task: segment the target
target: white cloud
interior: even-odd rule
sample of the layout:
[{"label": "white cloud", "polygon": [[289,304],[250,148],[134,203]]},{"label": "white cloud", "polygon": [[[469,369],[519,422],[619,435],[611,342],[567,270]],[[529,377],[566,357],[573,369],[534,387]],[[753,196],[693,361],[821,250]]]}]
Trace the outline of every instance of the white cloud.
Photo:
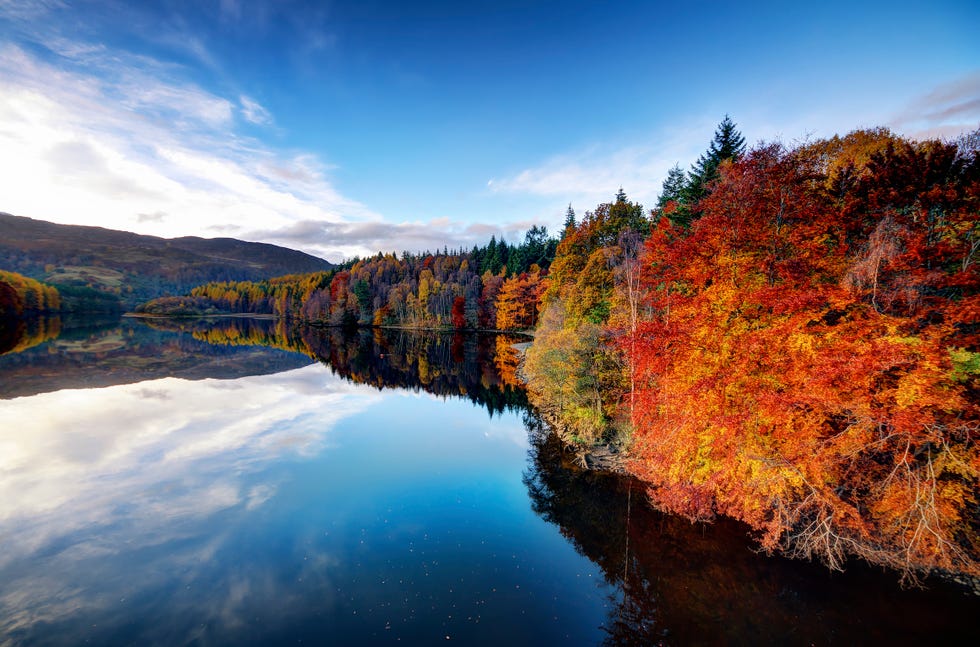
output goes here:
[{"label": "white cloud", "polygon": [[[59,40],[53,46],[61,60],[57,66],[16,45],[0,45],[0,173],[4,178],[2,211],[56,222],[96,225],[167,237],[188,235],[213,236],[216,231],[248,231],[287,227],[298,221],[377,220],[363,204],[339,194],[326,175],[329,167],[307,152],[282,153],[235,132],[235,110],[254,123],[272,123],[272,116],[263,106],[243,94],[234,102],[180,79],[179,68],[143,57],[108,51],[102,46]],[[323,238],[302,249],[308,252],[342,254]]]},{"label": "white cloud", "polygon": [[[285,227],[247,232],[246,237],[270,241],[284,246],[318,250],[329,260],[336,262],[356,256],[366,257],[379,252],[416,252],[441,250],[445,248],[469,250],[473,245],[484,245],[493,237],[513,243],[520,243],[526,230],[539,222],[527,220],[492,225],[466,222],[444,218],[438,218],[427,221],[388,223],[379,221],[354,223],[313,220],[298,221]],[[330,240],[329,249],[317,241]]]},{"label": "white cloud", "polygon": [[268,125],[272,124],[272,116],[269,111],[256,101],[242,94],[239,98],[243,117],[251,123],[258,125]]},{"label": "white cloud", "polygon": [[618,147],[596,145],[553,157],[534,167],[527,168],[509,176],[491,179],[487,188],[494,193],[519,193],[555,197],[574,204],[577,212],[582,213],[600,203],[611,201],[621,186],[631,199],[652,207],[656,199],[667,171],[676,163],[686,168],[706,147],[717,123],[702,118],[658,134],[642,142]]},{"label": "white cloud", "polygon": [[973,73],[941,85],[929,92],[910,101],[906,107],[888,122],[893,128],[913,138],[922,139],[934,137],[949,138],[977,129],[980,125],[980,70]]}]

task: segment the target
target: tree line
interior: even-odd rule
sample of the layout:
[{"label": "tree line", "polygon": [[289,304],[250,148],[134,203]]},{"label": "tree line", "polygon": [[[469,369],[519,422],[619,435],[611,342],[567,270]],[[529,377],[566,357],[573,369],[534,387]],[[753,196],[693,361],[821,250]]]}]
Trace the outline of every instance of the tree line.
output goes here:
[{"label": "tree line", "polygon": [[166,297],[143,304],[136,311],[148,314],[205,314],[225,312],[270,314],[323,324],[342,326],[401,326],[419,328],[486,329],[516,330],[533,329],[537,321],[537,302],[559,241],[549,236],[546,227],[533,226],[519,245],[512,245],[493,237],[487,245],[473,247],[469,252],[445,250],[441,253],[381,253],[365,259],[354,259],[331,271],[304,275],[293,275],[262,281],[215,282],[196,287],[186,297]]}]

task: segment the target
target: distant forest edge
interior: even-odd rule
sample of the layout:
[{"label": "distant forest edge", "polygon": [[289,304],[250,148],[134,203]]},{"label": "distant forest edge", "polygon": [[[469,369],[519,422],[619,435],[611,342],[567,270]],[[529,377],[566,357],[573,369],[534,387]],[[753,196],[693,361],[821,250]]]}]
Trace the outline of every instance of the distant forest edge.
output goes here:
[{"label": "distant forest edge", "polygon": [[281,275],[329,270],[334,266],[325,260],[298,251],[263,243],[248,242],[227,238],[205,239],[194,237],[168,239],[94,227],[58,224],[0,213],[0,268],[57,286],[63,294],[67,288],[87,288],[109,295],[120,304],[119,309],[130,309],[150,299],[165,295],[181,294],[202,283],[219,280],[259,280]]},{"label": "distant forest edge", "polygon": [[[492,238],[488,245],[439,253],[378,254],[372,258],[351,260],[332,271],[280,277],[266,281],[215,282],[196,287],[185,297],[163,297],[137,307],[137,312],[146,314],[183,315],[226,313],[270,314],[335,326],[377,326],[388,325],[424,328],[532,330],[537,322],[538,302],[559,242],[543,227],[533,226],[518,246]],[[629,206],[642,217],[642,208],[635,204]],[[613,212],[621,211],[625,202],[612,207]]]},{"label": "distant forest edge", "polygon": [[880,128],[790,146],[762,143],[750,149],[727,116],[704,154],[686,171],[677,165],[669,172],[656,207],[648,211],[622,193],[578,219],[570,206],[559,240],[534,227],[517,247],[497,242],[470,250],[427,254],[379,254],[326,272],[262,282],[214,282],[194,288],[182,305],[240,312],[264,312],[333,325],[401,325],[418,327],[536,329],[525,367],[529,397],[565,441],[585,447],[607,442],[624,447],[627,469],[648,485],[648,496],[660,508],[700,520],[724,514],[750,524],[764,549],[822,560],[837,569],[849,555],[898,569],[910,578],[935,570],[980,576],[980,210],[980,130],[955,141],[910,141]]},{"label": "distant forest edge", "polygon": [[57,337],[61,329],[60,315],[86,314],[117,315],[121,312],[120,302],[115,296],[91,288],[75,286],[55,286],[43,283],[16,273],[0,270],[0,353],[17,352]]}]

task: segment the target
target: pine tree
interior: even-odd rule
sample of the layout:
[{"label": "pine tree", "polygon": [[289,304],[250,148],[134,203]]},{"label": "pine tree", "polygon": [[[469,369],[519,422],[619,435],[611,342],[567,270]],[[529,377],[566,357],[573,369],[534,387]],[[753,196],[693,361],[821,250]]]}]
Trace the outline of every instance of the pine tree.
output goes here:
[{"label": "pine tree", "polygon": [[726,160],[736,161],[745,153],[745,139],[727,114],[716,130],[712,141],[708,149],[692,167],[687,184],[683,193],[683,203],[690,208],[707,194],[710,183],[717,178],[719,165]]},{"label": "pine tree", "polygon": [[675,164],[668,172],[662,186],[662,190],[657,202],[658,209],[666,206],[668,202],[680,202],[687,181],[687,177],[684,171],[679,164]]},{"label": "pine tree", "polygon": [[[686,227],[690,224],[691,216],[691,211],[686,201],[687,175],[678,163],[669,170],[663,183],[661,193],[657,202],[657,209],[661,215],[666,215],[673,224]],[[665,213],[664,211],[668,204],[672,205],[670,210]]]},{"label": "pine tree", "polygon": [[495,275],[499,273],[505,261],[502,257],[506,250],[506,245],[502,239],[499,247],[495,235],[493,235],[485,250],[483,258],[481,262],[480,269],[481,273],[490,272]]},{"label": "pine tree", "polygon": [[575,212],[570,202],[569,203],[561,237],[563,239],[570,233],[576,229],[577,225]]}]

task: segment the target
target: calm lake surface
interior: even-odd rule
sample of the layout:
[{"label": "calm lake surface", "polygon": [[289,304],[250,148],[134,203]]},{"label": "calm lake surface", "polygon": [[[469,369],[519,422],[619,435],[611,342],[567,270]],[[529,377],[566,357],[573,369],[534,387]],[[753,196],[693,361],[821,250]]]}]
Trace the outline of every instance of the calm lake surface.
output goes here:
[{"label": "calm lake surface", "polygon": [[579,471],[530,414],[515,374],[514,338],[370,330],[351,334],[256,320],[201,320],[50,324],[0,357],[0,645],[434,644],[538,645],[555,644],[980,644],[980,601],[936,581],[926,590],[901,590],[895,576],[853,563],[845,573],[755,553],[743,527],[726,521],[703,527],[648,509],[640,487],[626,479]]}]

